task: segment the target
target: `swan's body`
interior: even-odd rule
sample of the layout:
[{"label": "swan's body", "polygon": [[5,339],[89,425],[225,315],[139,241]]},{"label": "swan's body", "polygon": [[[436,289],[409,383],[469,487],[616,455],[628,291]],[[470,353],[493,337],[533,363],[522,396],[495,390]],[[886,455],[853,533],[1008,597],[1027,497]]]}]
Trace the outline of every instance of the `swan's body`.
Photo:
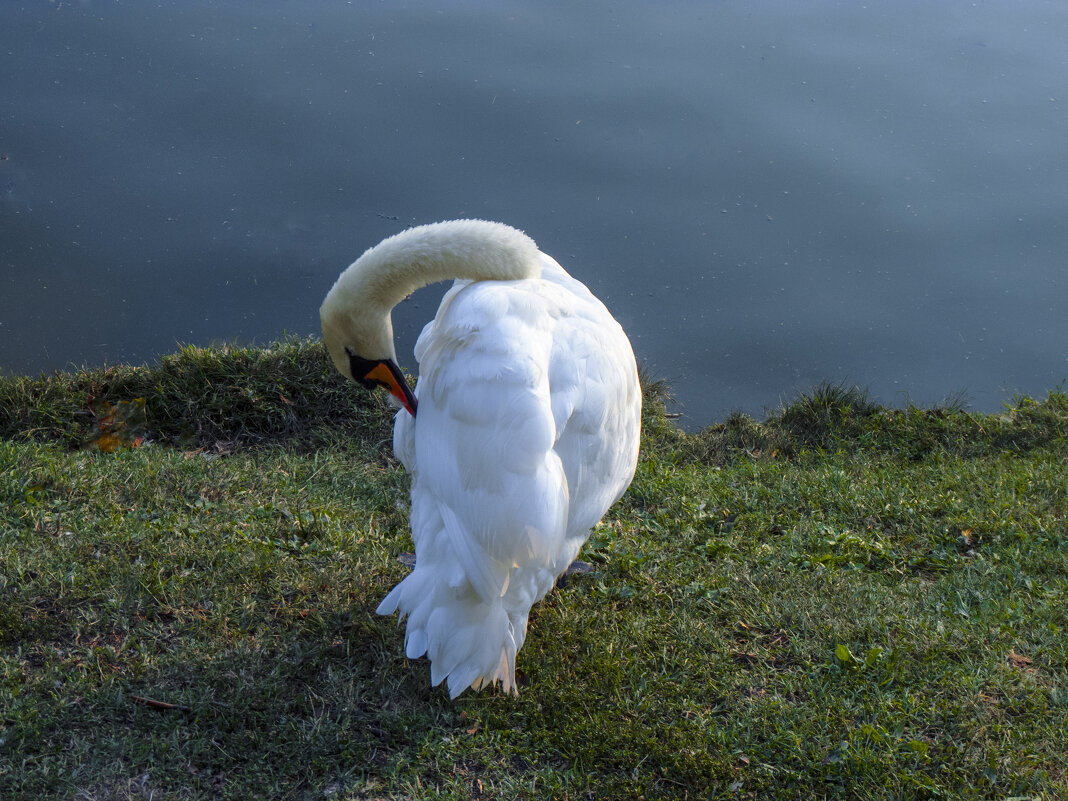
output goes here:
[{"label": "swan's body", "polygon": [[[377,612],[407,615],[407,656],[429,655],[434,685],[447,678],[450,695],[500,681],[506,691],[515,691],[515,655],[525,639],[528,612],[572,562],[593,526],[631,483],[637,459],[641,400],[633,353],[625,333],[599,301],[522,233],[498,223],[456,221],[410,229],[369,250],[341,275],[321,307],[324,337],[337,368],[366,384],[385,384],[406,408],[397,412],[393,449],[412,476],[411,526],[416,552],[416,568],[385,597]],[[459,278],[415,345],[421,375],[414,395],[408,392],[395,362],[388,309],[418,286],[448,277]]]}]

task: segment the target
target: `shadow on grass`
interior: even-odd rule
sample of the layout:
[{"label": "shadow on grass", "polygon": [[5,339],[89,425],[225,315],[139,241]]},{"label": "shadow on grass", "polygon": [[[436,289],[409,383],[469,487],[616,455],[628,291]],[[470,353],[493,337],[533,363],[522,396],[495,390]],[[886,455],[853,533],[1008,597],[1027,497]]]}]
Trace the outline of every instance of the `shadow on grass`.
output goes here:
[{"label": "shadow on grass", "polygon": [[[321,798],[326,788],[382,787],[387,777],[417,762],[419,749],[426,741],[458,733],[464,723],[444,692],[429,688],[426,664],[412,664],[400,656],[395,620],[377,617],[371,608],[295,610],[288,621],[216,638],[217,650],[192,641],[169,613],[142,615],[140,627],[86,635],[63,625],[22,644],[28,654],[42,648],[53,653],[55,669],[23,689],[22,725],[8,735],[8,745],[18,753],[40,755],[37,767],[23,776],[30,783],[15,789],[15,798],[59,797],[64,786],[81,799],[140,797]],[[48,754],[63,754],[55,772],[48,770]]]}]

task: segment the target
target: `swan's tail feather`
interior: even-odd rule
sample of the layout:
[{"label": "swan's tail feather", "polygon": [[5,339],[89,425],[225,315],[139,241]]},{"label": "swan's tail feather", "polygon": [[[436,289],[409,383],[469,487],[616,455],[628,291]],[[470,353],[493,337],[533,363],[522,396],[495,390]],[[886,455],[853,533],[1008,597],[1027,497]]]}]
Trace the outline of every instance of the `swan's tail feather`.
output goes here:
[{"label": "swan's tail feather", "polygon": [[[516,633],[515,625],[502,599],[487,605],[470,586],[456,588],[440,581],[440,575],[432,568],[420,568],[418,563],[414,571],[393,588],[376,610],[380,615],[399,611],[402,618],[407,616],[406,655],[413,659],[426,653],[431,663],[431,681],[434,686],[446,681],[452,699],[469,687],[477,689],[500,682],[504,691],[517,694],[514,675],[517,640],[521,643],[526,631]],[[517,617],[525,626],[526,614]]]}]

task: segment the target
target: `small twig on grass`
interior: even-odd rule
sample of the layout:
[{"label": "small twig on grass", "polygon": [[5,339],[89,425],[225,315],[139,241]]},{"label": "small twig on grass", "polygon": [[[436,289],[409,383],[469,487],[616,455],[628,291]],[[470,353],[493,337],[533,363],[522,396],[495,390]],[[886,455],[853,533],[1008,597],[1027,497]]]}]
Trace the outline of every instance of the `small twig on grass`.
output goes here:
[{"label": "small twig on grass", "polygon": [[193,710],[189,707],[165,702],[149,698],[130,694],[129,698],[136,702],[160,711],[170,711],[175,710],[185,712],[192,712]]},{"label": "small twig on grass", "polygon": [[980,431],[985,435],[987,433],[983,427],[972,415],[965,411],[961,410],[965,417],[966,417],[977,426]]}]

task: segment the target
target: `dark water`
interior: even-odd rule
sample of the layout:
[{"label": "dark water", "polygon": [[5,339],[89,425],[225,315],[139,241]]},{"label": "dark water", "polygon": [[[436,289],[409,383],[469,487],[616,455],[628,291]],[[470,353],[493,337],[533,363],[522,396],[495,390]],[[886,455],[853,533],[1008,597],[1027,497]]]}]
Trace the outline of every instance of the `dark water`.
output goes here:
[{"label": "dark water", "polygon": [[[257,342],[318,332],[317,306],[339,271],[370,245],[408,225],[467,215],[500,220],[522,228],[605,300],[632,337],[638,356],[673,382],[689,426],[710,423],[736,408],[757,414],[823,378],[862,384],[885,403],[932,403],[963,389],[976,409],[993,410],[1016,392],[1042,395],[1068,378],[1068,223],[1068,4],[1061,2],[894,2],[444,3],[243,0],[5,2],[0,16],[0,370],[30,373],[73,365],[150,360],[182,343]],[[409,368],[414,337],[435,306],[435,290],[423,290],[397,311],[398,353]]]}]

